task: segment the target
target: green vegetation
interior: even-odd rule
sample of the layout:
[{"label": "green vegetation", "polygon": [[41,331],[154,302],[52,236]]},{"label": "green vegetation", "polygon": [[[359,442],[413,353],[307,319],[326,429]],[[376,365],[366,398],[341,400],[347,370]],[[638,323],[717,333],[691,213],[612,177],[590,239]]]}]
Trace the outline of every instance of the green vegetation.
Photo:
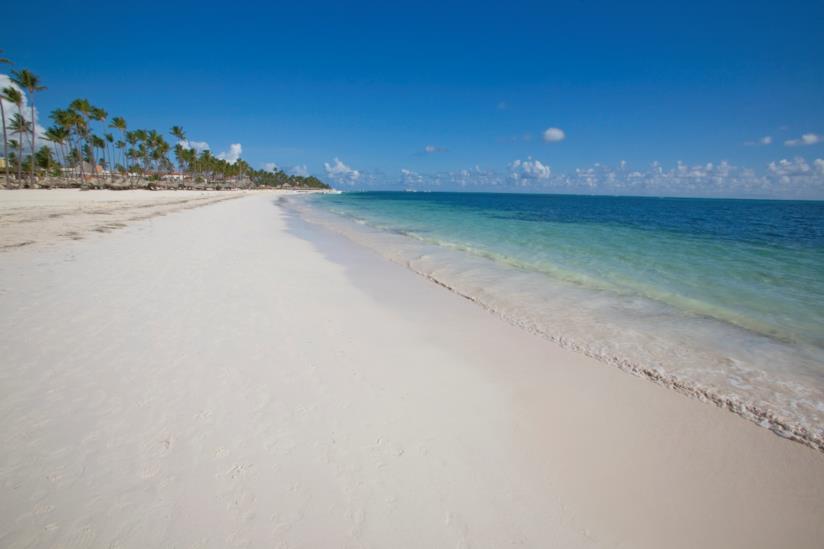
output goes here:
[{"label": "green vegetation", "polygon": [[[328,185],[314,177],[291,175],[279,170],[272,171],[255,170],[241,158],[231,162],[213,156],[208,149],[198,151],[190,147],[182,126],[173,126],[169,133],[177,141],[173,148],[159,131],[147,129],[129,130],[125,118],[118,116],[112,117],[103,109],[82,98],[71,101],[65,109],[56,109],[49,116],[53,124],[38,137],[35,121],[35,94],[46,89],[35,74],[28,70],[11,71],[10,78],[15,85],[0,89],[0,116],[3,122],[3,152],[6,186],[12,186],[12,173],[18,186],[36,186],[40,176],[49,185],[120,188],[253,188],[257,187],[327,189]],[[15,112],[6,125],[6,103],[14,106]],[[51,145],[36,148],[37,140],[47,140]],[[29,113],[24,113],[23,100],[28,99]],[[0,64],[11,64],[10,60],[0,56]],[[28,174],[24,175],[24,166],[28,167]],[[169,157],[174,152],[174,163]]]},{"label": "green vegetation", "polygon": [[291,187],[296,188],[327,189],[330,187],[314,176],[304,176],[290,175],[280,170],[276,170],[272,172],[260,170],[249,173],[250,177],[256,186],[261,186],[277,188]]}]

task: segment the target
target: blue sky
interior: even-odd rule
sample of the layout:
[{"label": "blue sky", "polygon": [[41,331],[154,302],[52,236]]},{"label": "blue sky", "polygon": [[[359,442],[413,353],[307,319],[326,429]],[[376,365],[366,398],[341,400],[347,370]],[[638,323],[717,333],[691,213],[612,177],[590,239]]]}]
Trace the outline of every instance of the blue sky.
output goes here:
[{"label": "blue sky", "polygon": [[[33,69],[50,89],[38,97],[39,110],[44,113],[84,96],[135,126],[163,129],[182,124],[192,141],[205,141],[216,154],[240,143],[243,158],[257,168],[272,162],[285,169],[310,172],[343,188],[407,187],[625,192],[824,197],[824,151],[824,2],[518,2],[242,3],[17,2],[4,7],[2,48],[19,66]],[[563,140],[544,140],[548,127],[563,130]]]}]

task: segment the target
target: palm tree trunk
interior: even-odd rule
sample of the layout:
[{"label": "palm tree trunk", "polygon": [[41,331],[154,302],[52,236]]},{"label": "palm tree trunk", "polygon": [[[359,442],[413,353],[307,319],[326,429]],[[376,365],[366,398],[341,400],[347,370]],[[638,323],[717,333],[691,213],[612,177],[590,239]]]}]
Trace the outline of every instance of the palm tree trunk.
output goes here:
[{"label": "palm tree trunk", "polygon": [[10,181],[9,164],[8,151],[8,147],[7,130],[5,118],[5,113],[3,105],[3,101],[4,100],[0,99],[0,118],[2,118],[3,142],[4,167],[5,173],[6,183],[8,184]]},{"label": "palm tree trunk", "polygon": [[17,179],[18,185],[22,177],[22,163],[23,159],[22,155],[23,149],[23,132],[17,132],[18,141],[17,154]]},{"label": "palm tree trunk", "polygon": [[85,174],[84,165],[85,161],[82,149],[82,139],[78,134],[78,139],[75,145],[75,150],[78,154],[79,164],[79,173],[81,185],[82,185],[85,179]]},{"label": "palm tree trunk", "polygon": [[[63,163],[65,168],[69,168],[68,147],[67,143],[61,143],[61,146],[63,158]],[[68,182],[70,176],[70,172],[66,171],[66,178]],[[61,176],[63,175],[61,170]]]},{"label": "palm tree trunk", "polygon": [[94,146],[87,137],[86,143],[89,151],[90,158],[91,168],[93,172],[91,175],[94,181],[97,176],[96,164],[95,159]]},{"label": "palm tree trunk", "polygon": [[30,174],[30,182],[33,189],[35,182],[35,145],[36,125],[35,120],[34,93],[30,89],[31,105],[31,151]]},{"label": "palm tree trunk", "polygon": [[110,163],[108,167],[109,169],[109,180],[113,182],[114,176],[114,168],[115,162],[114,151],[114,147],[112,143],[107,142],[107,149],[109,153]]},{"label": "palm tree trunk", "polygon": [[58,181],[62,176],[62,168],[64,164],[63,153],[62,143],[57,143],[55,149],[55,153],[57,158],[58,170],[59,170]]},{"label": "palm tree trunk", "polygon": [[[58,168],[62,165],[61,158],[61,156],[59,148],[59,143],[55,142],[51,142],[53,143],[52,149],[54,154],[56,164]],[[46,176],[49,176],[49,173],[47,172]]]}]

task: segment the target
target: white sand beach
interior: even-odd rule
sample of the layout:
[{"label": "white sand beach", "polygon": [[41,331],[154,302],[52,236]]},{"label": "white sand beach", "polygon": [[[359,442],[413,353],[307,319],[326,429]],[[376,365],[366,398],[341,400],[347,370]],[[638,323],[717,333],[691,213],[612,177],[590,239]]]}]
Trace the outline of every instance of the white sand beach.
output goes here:
[{"label": "white sand beach", "polygon": [[76,240],[86,237],[92,232],[104,233],[121,228],[132,222],[238,197],[242,192],[158,191],[154,192],[128,190],[115,192],[85,191],[70,189],[53,189],[46,191],[20,190],[0,193],[0,250],[24,246],[48,245],[65,240]]},{"label": "white sand beach", "polygon": [[434,547],[815,548],[824,540],[824,455],[707,403],[699,402],[556,345],[506,323],[476,305],[344,239],[289,220],[275,193],[132,193],[59,191],[7,191],[0,199],[0,341],[0,547],[42,547]]}]

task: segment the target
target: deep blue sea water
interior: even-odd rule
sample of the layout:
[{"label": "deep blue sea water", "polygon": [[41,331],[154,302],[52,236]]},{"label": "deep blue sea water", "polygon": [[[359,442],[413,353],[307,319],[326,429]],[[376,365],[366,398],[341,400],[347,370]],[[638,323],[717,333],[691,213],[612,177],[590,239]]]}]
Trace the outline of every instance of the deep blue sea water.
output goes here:
[{"label": "deep blue sea water", "polygon": [[458,193],[367,192],[317,196],[307,201],[314,219],[475,300],[509,320],[566,345],[703,398],[709,398],[795,438],[824,440],[824,202]]}]

